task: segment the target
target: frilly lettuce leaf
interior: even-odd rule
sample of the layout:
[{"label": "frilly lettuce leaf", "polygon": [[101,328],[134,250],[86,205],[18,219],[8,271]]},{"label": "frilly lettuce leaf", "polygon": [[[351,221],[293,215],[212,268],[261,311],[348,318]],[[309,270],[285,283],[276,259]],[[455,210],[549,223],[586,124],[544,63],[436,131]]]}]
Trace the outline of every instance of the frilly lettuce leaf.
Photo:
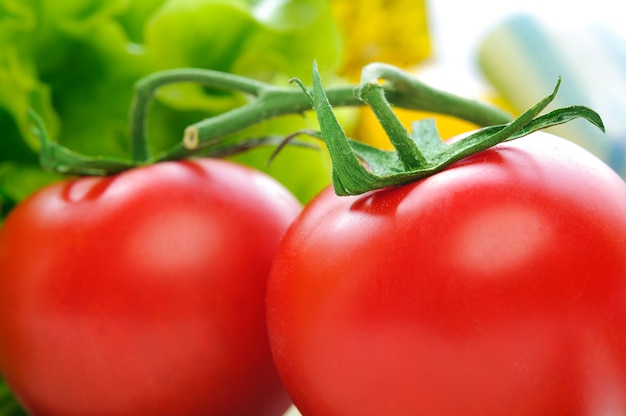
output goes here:
[{"label": "frilly lettuce leaf", "polygon": [[145,38],[145,26],[147,22],[161,5],[166,1],[164,0],[131,0],[127,2],[127,7],[121,14],[117,16],[117,21],[119,21],[125,31],[128,35],[130,41],[138,45],[143,45]]},{"label": "frilly lettuce leaf", "polygon": [[[0,0],[0,129],[0,161],[18,161],[35,165],[39,144],[28,128],[26,114],[32,108],[42,117],[53,140],[73,150],[88,155],[129,156],[128,112],[135,82],[143,76],[158,70],[181,67],[208,68],[252,77],[264,81],[287,86],[288,78],[297,77],[306,82],[310,79],[310,63],[316,59],[322,72],[331,75],[341,62],[341,38],[335,24],[328,0],[77,0],[52,1],[30,0]],[[153,150],[159,150],[178,142],[186,126],[240,105],[249,98],[230,91],[210,90],[194,84],[179,84],[160,89],[150,114],[148,139]],[[311,127],[311,121],[272,122],[273,134],[288,134],[301,127]],[[254,136],[267,131],[267,125],[245,133]],[[266,160],[260,157],[252,165],[265,170]],[[276,174],[279,180],[294,174]]]},{"label": "frilly lettuce leaf", "polygon": [[40,59],[47,70],[42,72],[41,76],[52,89],[54,104],[61,120],[58,142],[78,152],[93,155],[126,156],[129,152],[128,125],[128,111],[135,81],[150,70],[140,50],[129,48],[130,44],[126,35],[117,22],[107,21],[79,37],[60,36],[57,40],[65,45],[64,56],[60,57],[42,55]]},{"label": "frilly lettuce leaf", "polygon": [[6,112],[11,118],[0,117],[0,123],[3,133],[0,145],[0,158],[16,157],[20,159],[33,157],[32,151],[38,149],[38,143],[28,134],[27,125],[27,112],[29,108],[33,108],[40,113],[52,132],[56,130],[58,122],[51,105],[49,88],[39,80],[36,66],[31,51],[31,34],[36,28],[37,17],[35,11],[20,1],[1,0],[0,5],[0,111]]},{"label": "frilly lettuce leaf", "polygon": [[[126,118],[134,81],[150,69],[144,64],[141,70],[136,70],[138,66],[121,26],[112,18],[125,7],[126,1],[75,0],[55,2],[0,0],[0,108],[9,114],[18,130],[18,136],[32,151],[37,151],[40,146],[28,130],[26,114],[29,109],[34,109],[42,116],[52,137],[66,145],[91,154],[103,153],[126,154],[128,145],[120,143],[120,135],[126,135]],[[1,137],[0,149],[25,147],[13,141],[14,134]],[[0,154],[0,159],[14,159],[13,150]]]},{"label": "frilly lettuce leaf", "polygon": [[[169,0],[161,7],[146,27],[146,49],[157,69],[184,67],[207,68],[246,76],[268,82],[283,82],[292,77],[310,80],[310,64],[315,58],[321,67],[331,72],[339,63],[341,41],[327,1],[317,0],[293,1],[263,1],[259,2],[224,0]],[[219,112],[241,103],[241,98],[236,95],[205,90],[197,85],[178,85],[162,89],[159,97],[169,105],[179,109],[204,109],[210,112]]]}]

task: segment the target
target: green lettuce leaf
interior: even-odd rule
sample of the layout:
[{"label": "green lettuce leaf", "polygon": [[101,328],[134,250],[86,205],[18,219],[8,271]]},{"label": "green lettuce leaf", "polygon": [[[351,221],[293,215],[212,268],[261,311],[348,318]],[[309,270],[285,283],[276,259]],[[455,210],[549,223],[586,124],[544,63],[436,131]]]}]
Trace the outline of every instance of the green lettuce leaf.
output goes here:
[{"label": "green lettuce leaf", "polygon": [[[310,63],[316,59],[323,73],[330,76],[340,63],[341,39],[333,19],[328,0],[66,0],[59,2],[32,0],[0,0],[0,129],[0,160],[33,164],[36,160],[39,144],[28,128],[26,112],[32,108],[42,117],[53,140],[79,153],[115,157],[127,157],[130,153],[128,112],[135,81],[148,74],[163,69],[182,67],[208,68],[252,77],[263,81],[286,85],[289,78],[298,77],[306,82],[310,77]],[[249,98],[239,93],[205,88],[192,84],[179,84],[160,89],[149,117],[148,132],[151,147],[157,151],[177,143],[188,125],[239,106]],[[288,134],[297,129],[310,126],[310,121],[289,121],[272,123],[273,134]],[[302,172],[300,161],[295,161],[288,176],[276,173],[278,180],[290,182],[294,173]],[[245,132],[255,137],[267,131],[267,126]],[[266,159],[259,157],[258,162],[249,162],[255,167],[265,169]]]},{"label": "green lettuce leaf", "polygon": [[[303,79],[310,78],[310,63],[316,58],[330,73],[339,63],[341,42],[329,8],[328,1],[313,0],[301,1],[263,1],[259,2],[222,0],[169,0],[161,7],[146,27],[146,49],[157,70],[181,67],[207,68],[246,76],[270,83],[286,84],[289,78],[296,77]],[[208,89],[196,84],[179,84],[162,88],[158,95],[159,99],[168,106],[176,110],[200,110],[206,112],[205,116],[215,115],[240,105],[246,100],[240,94],[212,89]]]}]

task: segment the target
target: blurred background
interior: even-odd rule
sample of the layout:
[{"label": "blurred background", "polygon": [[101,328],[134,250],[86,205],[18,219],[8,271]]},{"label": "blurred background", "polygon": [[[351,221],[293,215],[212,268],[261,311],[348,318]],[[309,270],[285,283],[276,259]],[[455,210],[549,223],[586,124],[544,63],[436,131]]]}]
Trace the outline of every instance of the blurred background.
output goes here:
[{"label": "blurred background", "polygon": [[[423,81],[452,93],[492,103],[516,115],[550,93],[560,75],[564,80],[554,106],[587,105],[599,112],[606,124],[606,135],[577,120],[554,131],[590,150],[626,178],[626,165],[626,28],[620,18],[618,1],[598,0],[591,3],[551,0],[516,2],[489,0],[251,0],[67,0],[60,2],[29,0],[0,0],[0,223],[16,204],[44,185],[61,178],[59,174],[42,170],[38,163],[39,143],[29,128],[26,112],[32,108],[42,116],[53,140],[86,155],[129,157],[128,111],[135,81],[157,70],[185,67],[200,67],[235,73],[286,87],[289,78],[298,77],[309,85],[312,60],[317,59],[326,85],[357,83],[362,65],[380,60],[405,68]],[[153,153],[179,142],[185,126],[241,105],[247,99],[240,94],[185,84],[160,89],[149,117],[148,137]],[[273,149],[260,149],[232,158],[271,173],[305,203],[331,181],[327,154],[304,149],[289,148],[268,167],[266,162]],[[355,138],[386,147],[386,138],[367,108],[341,110],[340,117],[345,129]],[[238,134],[242,137],[290,133],[305,127],[316,128],[315,116],[296,116],[266,122]],[[434,114],[397,110],[404,122],[424,117],[435,117],[441,134],[445,138],[476,128],[471,123]],[[25,414],[0,380],[0,416]]]},{"label": "blurred background", "polygon": [[553,106],[586,105],[600,113],[606,126],[606,135],[580,119],[551,130],[583,146],[605,161],[622,176],[626,176],[626,119],[623,114],[626,103],[626,28],[621,21],[619,6],[616,2],[601,0],[590,3],[555,0],[530,0],[519,2],[481,0],[470,2],[450,0],[433,0],[428,2],[431,35],[434,47],[433,61],[439,66],[450,68],[461,68],[463,73],[477,80],[485,91],[514,113],[523,111],[549,92],[560,75],[562,79],[561,88]]}]

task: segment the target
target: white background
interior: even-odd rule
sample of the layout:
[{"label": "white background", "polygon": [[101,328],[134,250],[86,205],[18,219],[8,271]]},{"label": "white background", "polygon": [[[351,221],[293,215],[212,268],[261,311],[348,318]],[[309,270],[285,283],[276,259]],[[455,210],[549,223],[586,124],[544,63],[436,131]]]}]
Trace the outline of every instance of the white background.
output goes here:
[{"label": "white background", "polygon": [[480,76],[474,62],[476,50],[482,38],[507,17],[519,13],[529,13],[541,20],[541,22],[556,27],[569,28],[595,21],[611,26],[616,31],[626,35],[626,21],[622,3],[618,0],[573,1],[555,0],[522,0],[518,1],[494,0],[426,0],[430,22],[430,30],[433,42],[435,63],[461,68],[473,75]]}]

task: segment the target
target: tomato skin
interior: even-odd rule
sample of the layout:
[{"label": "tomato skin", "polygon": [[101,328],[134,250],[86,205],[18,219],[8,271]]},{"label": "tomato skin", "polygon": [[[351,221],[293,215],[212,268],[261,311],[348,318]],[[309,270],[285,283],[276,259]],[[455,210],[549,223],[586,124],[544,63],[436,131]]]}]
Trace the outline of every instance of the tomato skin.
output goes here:
[{"label": "tomato skin", "polygon": [[277,252],[268,285],[268,327],[276,366],[295,404],[305,416],[432,415],[512,415],[521,416],[626,414],[626,185],[613,171],[580,147],[546,133],[535,133],[470,157],[433,176],[410,185],[376,191],[353,197],[337,197],[329,188],[310,203],[288,231]]},{"label": "tomato skin", "polygon": [[33,415],[53,416],[92,415],[281,415],[290,403],[272,363],[265,323],[265,296],[267,276],[278,242],[302,206],[280,185],[262,173],[227,161],[206,160],[167,162],[136,169],[109,178],[86,178],[64,182],[45,188],[14,209],[0,231],[0,370],[13,391]]}]

